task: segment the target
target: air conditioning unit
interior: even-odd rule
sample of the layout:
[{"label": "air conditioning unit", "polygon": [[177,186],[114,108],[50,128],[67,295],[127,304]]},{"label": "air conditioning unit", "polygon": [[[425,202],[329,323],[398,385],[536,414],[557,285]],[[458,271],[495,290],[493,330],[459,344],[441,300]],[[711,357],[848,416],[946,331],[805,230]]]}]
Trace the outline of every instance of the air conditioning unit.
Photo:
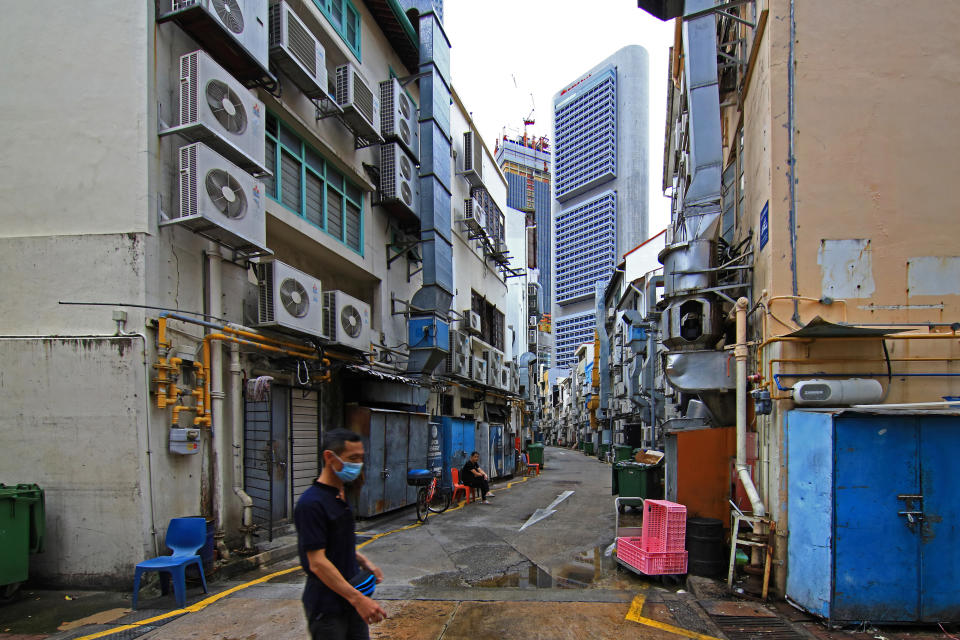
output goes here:
[{"label": "air conditioning unit", "polygon": [[459,173],[469,182],[472,187],[478,187],[483,185],[482,174],[483,149],[478,134],[472,130],[464,132],[463,137],[463,151],[461,165]]},{"label": "air conditioning unit", "polygon": [[510,391],[511,387],[511,375],[510,370],[508,366],[502,366],[499,370],[499,388],[503,390]]},{"label": "air conditioning unit", "polygon": [[268,0],[157,0],[157,22],[174,21],[205,50],[211,52],[223,66],[249,86],[265,78],[270,78],[268,58]]},{"label": "air conditioning unit", "polygon": [[258,317],[257,326],[285,330],[300,334],[315,336],[322,336],[322,321],[323,305],[321,281],[277,260],[261,261],[256,267],[259,281]]},{"label": "air conditioning unit", "polygon": [[485,358],[473,357],[471,365],[471,377],[474,381],[485,385],[488,384],[488,364]]},{"label": "air conditioning unit", "polygon": [[179,169],[178,211],[176,217],[161,219],[160,225],[180,224],[203,236],[230,248],[248,253],[261,253],[266,251],[266,241],[264,203],[264,188],[262,183],[202,143],[194,143],[178,149]]},{"label": "air conditioning unit", "polygon": [[391,79],[380,83],[381,134],[386,141],[398,141],[406,152],[410,154],[415,161],[419,162],[419,128],[416,108],[396,78]]},{"label": "air conditioning unit", "polygon": [[417,219],[417,189],[418,185],[416,167],[414,162],[398,143],[394,142],[380,145],[379,150],[380,185],[379,192],[380,204],[405,218]]},{"label": "air conditioning unit", "polygon": [[463,331],[474,334],[481,334],[481,318],[479,314],[471,310],[467,309],[462,312],[461,326]]},{"label": "air conditioning unit", "polygon": [[528,331],[528,344],[532,345],[537,343],[537,329],[532,329]]},{"label": "air conditioning unit", "polygon": [[318,99],[327,97],[328,75],[324,48],[317,39],[284,0],[280,0],[277,4],[271,5],[269,12],[269,50],[271,58],[276,65],[308,98]]},{"label": "air conditioning unit", "polygon": [[528,321],[528,326],[531,327],[537,327],[539,322],[539,316],[537,315],[530,315]]},{"label": "air conditioning unit", "polygon": [[470,198],[464,200],[464,210],[463,221],[467,228],[476,233],[484,232],[486,227],[486,214],[484,209],[481,204],[480,200],[476,198]]},{"label": "air conditioning unit", "polygon": [[325,336],[332,341],[344,346],[364,351],[369,351],[372,342],[371,315],[370,305],[359,300],[341,291],[329,291],[324,294],[323,311],[323,328]]},{"label": "air conditioning unit", "polygon": [[447,374],[469,379],[471,377],[470,372],[470,365],[472,356],[470,352],[470,339],[468,335],[462,332],[454,330],[450,332],[450,338],[449,351],[446,361],[446,372]]},{"label": "air conditioning unit", "polygon": [[335,68],[335,98],[338,104],[343,110],[341,117],[357,136],[371,143],[379,143],[383,142],[380,130],[380,100],[379,95],[375,94],[370,85],[351,62]]},{"label": "air conditioning unit", "polygon": [[520,380],[519,365],[515,362],[510,362],[510,391],[515,394],[519,394],[520,390]]},{"label": "air conditioning unit", "polygon": [[255,174],[270,173],[265,163],[265,106],[257,99],[204,51],[199,50],[180,56],[180,78],[178,124],[162,131],[159,135],[180,134],[192,141],[205,143],[243,169]]},{"label": "air conditioning unit", "polygon": [[487,354],[488,366],[488,370],[490,373],[490,382],[491,386],[500,386],[500,382],[501,370],[504,365],[504,353],[496,349],[490,349]]}]

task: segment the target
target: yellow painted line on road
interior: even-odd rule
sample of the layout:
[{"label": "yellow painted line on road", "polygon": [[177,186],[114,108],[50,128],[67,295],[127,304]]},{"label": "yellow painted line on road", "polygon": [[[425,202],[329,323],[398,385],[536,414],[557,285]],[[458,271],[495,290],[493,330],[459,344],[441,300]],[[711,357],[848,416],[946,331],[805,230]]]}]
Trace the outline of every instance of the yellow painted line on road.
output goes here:
[{"label": "yellow painted line on road", "polygon": [[[93,640],[165,620],[185,614],[201,611],[210,605],[228,596],[253,586],[267,582],[275,578],[301,570],[300,565],[275,572],[262,577],[236,586],[206,598],[188,607],[174,610],[149,618],[77,638],[74,640]],[[373,535],[367,540],[356,546],[361,549],[376,540],[396,533],[420,527],[423,523],[417,522],[412,524],[392,530]],[[449,508],[447,512],[455,511],[462,508],[468,503],[464,500]],[[523,479],[507,484],[506,489],[518,483],[526,481],[530,478],[524,477]],[[435,516],[444,514],[432,514]]]},{"label": "yellow painted line on road", "polygon": [[645,596],[639,593],[634,599],[628,612],[624,619],[646,626],[662,630],[695,640],[720,640],[715,637],[695,632],[679,627],[648,618],[642,615],[642,611],[645,601]]}]

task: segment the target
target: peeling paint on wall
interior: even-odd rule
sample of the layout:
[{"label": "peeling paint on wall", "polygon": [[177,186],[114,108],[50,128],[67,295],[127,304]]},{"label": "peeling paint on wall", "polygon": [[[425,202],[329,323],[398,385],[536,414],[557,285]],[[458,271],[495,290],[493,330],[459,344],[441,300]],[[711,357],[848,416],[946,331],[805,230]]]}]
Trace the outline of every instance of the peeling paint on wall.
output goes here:
[{"label": "peeling paint on wall", "polygon": [[960,257],[952,256],[922,256],[910,258],[907,262],[908,288],[908,295],[912,296],[927,295],[960,295]]},{"label": "peeling paint on wall", "polygon": [[822,239],[818,252],[818,263],[821,269],[822,289],[822,296],[842,299],[871,297],[875,291],[875,285],[873,277],[871,241],[867,239],[842,239],[834,240]]}]

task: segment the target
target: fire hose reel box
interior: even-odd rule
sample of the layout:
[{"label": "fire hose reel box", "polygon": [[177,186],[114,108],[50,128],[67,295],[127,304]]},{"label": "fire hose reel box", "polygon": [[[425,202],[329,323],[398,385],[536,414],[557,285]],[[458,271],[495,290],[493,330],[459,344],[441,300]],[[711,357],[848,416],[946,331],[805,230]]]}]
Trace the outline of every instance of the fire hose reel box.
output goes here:
[{"label": "fire hose reel box", "polygon": [[195,428],[170,428],[170,434],[169,447],[170,453],[184,455],[193,455],[199,453],[200,435],[200,430]]}]

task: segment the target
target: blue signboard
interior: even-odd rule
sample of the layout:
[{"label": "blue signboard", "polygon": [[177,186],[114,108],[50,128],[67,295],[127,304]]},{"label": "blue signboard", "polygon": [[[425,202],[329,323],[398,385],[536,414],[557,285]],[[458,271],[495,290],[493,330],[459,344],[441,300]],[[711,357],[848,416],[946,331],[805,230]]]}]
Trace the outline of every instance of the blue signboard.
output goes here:
[{"label": "blue signboard", "polygon": [[769,238],[769,221],[768,217],[769,201],[767,201],[762,209],[760,218],[759,239],[759,249],[763,249],[767,243]]}]

